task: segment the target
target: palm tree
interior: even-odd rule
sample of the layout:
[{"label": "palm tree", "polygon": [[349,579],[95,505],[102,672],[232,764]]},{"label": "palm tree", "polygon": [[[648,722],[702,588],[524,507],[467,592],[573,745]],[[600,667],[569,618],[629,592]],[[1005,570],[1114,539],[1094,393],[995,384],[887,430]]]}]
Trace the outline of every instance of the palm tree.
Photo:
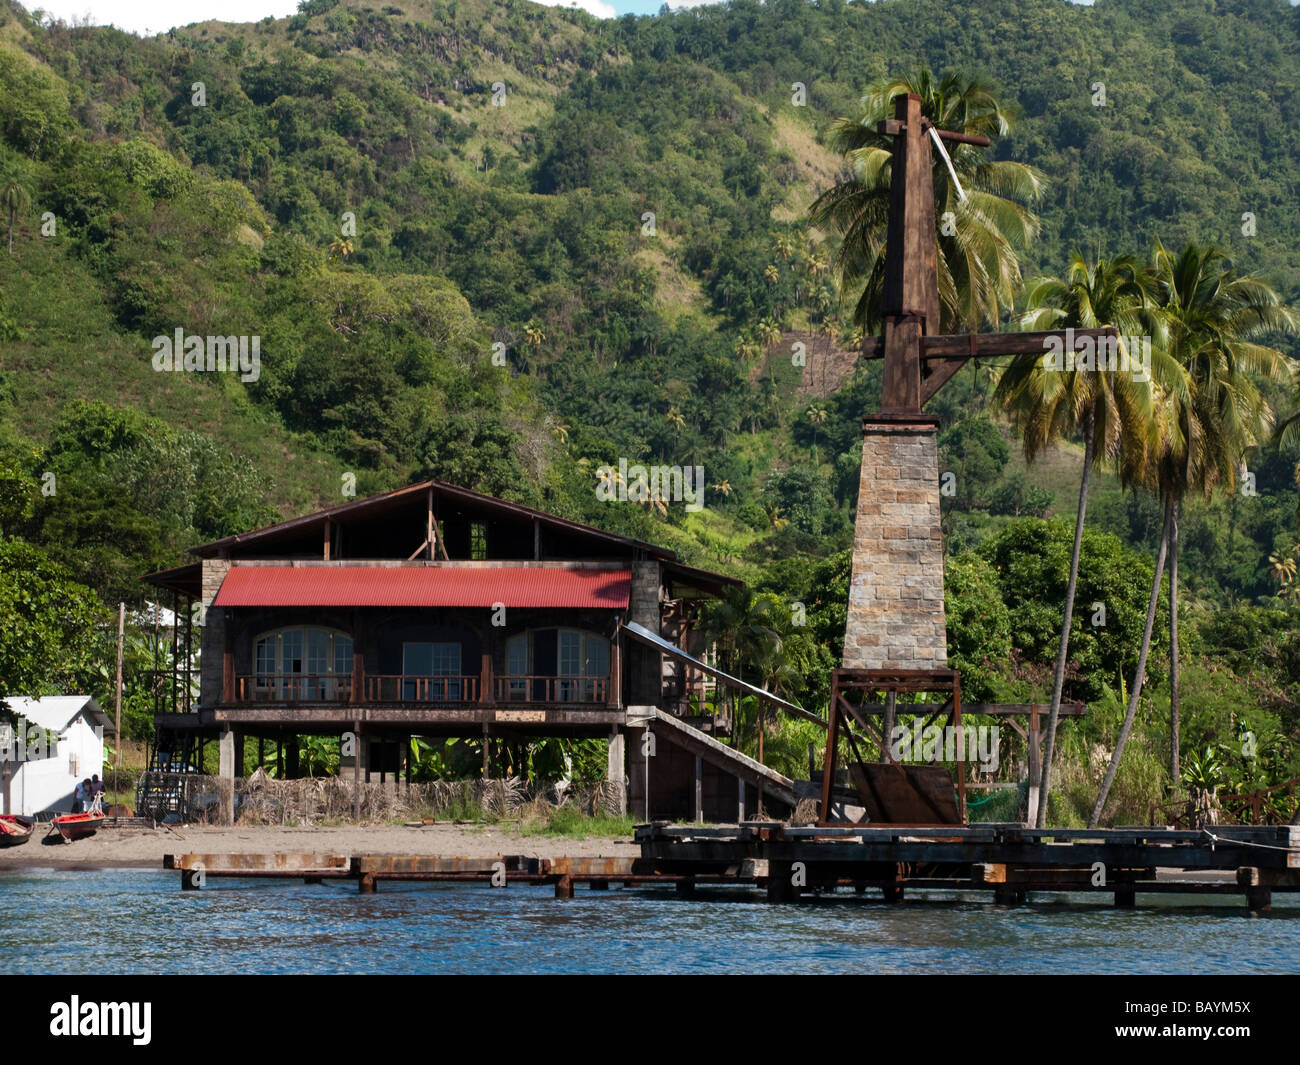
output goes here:
[{"label": "palm tree", "polygon": [[4,205],[8,215],[8,250],[11,258],[13,254],[13,234],[16,216],[21,211],[26,209],[30,204],[30,196],[25,187],[16,180],[10,180],[5,186],[3,196]]},{"label": "palm tree", "polygon": [[[901,92],[920,96],[922,114],[940,128],[997,139],[1010,131],[1014,116],[987,81],[950,72],[937,80],[928,68],[921,68],[900,79],[882,79],[871,84],[862,98],[859,117],[836,120],[830,130],[829,147],[850,159],[853,175],[822,194],[809,209],[814,224],[834,229],[844,237],[833,262],[842,293],[862,285],[854,319],[872,331],[880,324],[892,167],[891,138],[877,132],[877,122],[893,118],[892,99]],[[1004,310],[1011,307],[1020,281],[1018,253],[1038,232],[1038,218],[1024,205],[1041,198],[1045,178],[1036,168],[1010,161],[989,161],[978,146],[959,143],[949,152],[967,199],[959,198],[942,158],[933,157],[938,253],[938,282],[943,332],[954,332],[959,324],[971,330],[998,321]]]},{"label": "palm tree", "polygon": [[767,348],[779,341],[782,334],[781,324],[773,318],[768,317],[761,320],[756,328],[759,341]]},{"label": "palm tree", "polygon": [[1296,331],[1297,319],[1272,288],[1257,279],[1235,274],[1222,251],[1189,243],[1176,258],[1157,242],[1155,264],[1161,287],[1163,309],[1170,328],[1170,354],[1188,371],[1195,399],[1183,434],[1190,438],[1198,428],[1205,445],[1188,448],[1179,464],[1170,464],[1164,479],[1173,496],[1169,552],[1170,580],[1170,673],[1171,779],[1179,780],[1180,689],[1178,631],[1178,579],[1179,521],[1182,496],[1195,489],[1208,496],[1217,484],[1234,484],[1236,471],[1246,452],[1267,437],[1273,414],[1255,382],[1259,376],[1276,382],[1286,376],[1287,360],[1283,353],[1254,341],[1258,336]]},{"label": "palm tree", "polygon": [[[725,669],[740,679],[762,684],[771,676],[782,674],[783,644],[780,629],[781,613],[771,599],[756,593],[749,586],[725,593],[711,608],[706,616],[706,628],[710,641],[716,643],[720,650]],[[762,759],[762,701],[759,699],[758,740]],[[738,726],[733,732],[733,743],[739,750],[743,740],[743,731]]]},{"label": "palm tree", "polygon": [[816,404],[811,404],[807,410],[806,415],[813,428],[814,446],[814,456],[816,460],[817,442],[817,434],[818,428],[826,422],[828,417],[828,413],[827,409],[824,405]]},{"label": "palm tree", "polygon": [[[1252,339],[1261,335],[1296,331],[1296,316],[1266,283],[1234,273],[1221,251],[1190,244],[1175,258],[1157,242],[1153,266],[1160,289],[1161,315],[1168,329],[1167,353],[1183,370],[1187,383],[1186,395],[1171,393],[1158,397],[1155,431],[1143,452],[1129,456],[1145,486],[1163,500],[1165,514],[1142,644],[1123,724],[1088,825],[1098,824],[1130,733],[1141,692],[1166,555],[1176,554],[1178,513],[1182,497],[1194,490],[1210,495],[1216,486],[1235,487],[1238,466],[1247,450],[1266,438],[1272,425],[1272,411],[1256,385],[1254,375],[1280,380],[1288,370],[1285,355]],[[1170,765],[1174,782],[1179,779],[1179,732],[1177,596],[1177,569],[1171,565],[1171,718]]]},{"label": "palm tree", "polygon": [[[1024,453],[1031,464],[1043,450],[1077,432],[1083,436],[1084,452],[1075,527],[1040,778],[1036,825],[1044,827],[1072,622],[1091,473],[1096,466],[1117,460],[1126,432],[1149,421],[1151,414],[1151,386],[1130,370],[1073,361],[1056,366],[1043,354],[1018,356],[1001,375],[995,395],[1022,434]],[[1030,286],[1022,327],[1033,330],[1114,326],[1124,336],[1144,335],[1156,297],[1152,277],[1131,255],[1089,263],[1076,251],[1063,278],[1040,278]],[[1170,366],[1160,366],[1161,375],[1169,377]],[[1124,341],[1120,352],[1133,360]]]},{"label": "palm tree", "polygon": [[1283,589],[1295,579],[1297,571],[1297,562],[1295,557],[1279,551],[1269,556],[1268,561],[1270,574],[1279,584]]},{"label": "palm tree", "polygon": [[757,341],[743,334],[737,341],[733,349],[735,354],[745,362],[749,362],[757,358],[762,354],[763,348]]}]

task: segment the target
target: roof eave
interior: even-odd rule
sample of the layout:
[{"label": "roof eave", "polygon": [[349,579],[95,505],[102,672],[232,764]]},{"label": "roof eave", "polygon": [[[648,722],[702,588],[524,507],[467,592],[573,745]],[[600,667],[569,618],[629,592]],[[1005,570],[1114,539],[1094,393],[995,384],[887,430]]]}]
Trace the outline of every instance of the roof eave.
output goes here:
[{"label": "roof eave", "polygon": [[230,548],[250,544],[267,537],[310,527],[314,524],[432,488],[438,492],[476,502],[486,506],[544,522],[550,525],[645,551],[662,561],[675,561],[678,555],[671,549],[613,533],[527,506],[436,480],[430,479],[385,493],[375,495],[198,545],[189,549],[190,554],[203,558],[213,557]]}]

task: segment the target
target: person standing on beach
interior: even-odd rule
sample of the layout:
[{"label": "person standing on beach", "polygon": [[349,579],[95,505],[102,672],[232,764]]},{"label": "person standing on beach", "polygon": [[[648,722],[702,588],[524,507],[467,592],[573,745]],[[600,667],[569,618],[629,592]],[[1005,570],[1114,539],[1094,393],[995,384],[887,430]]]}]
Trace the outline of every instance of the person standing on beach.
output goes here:
[{"label": "person standing on beach", "polygon": [[82,812],[84,804],[86,800],[86,789],[90,782],[87,780],[77,784],[74,790],[72,813],[76,814]]}]

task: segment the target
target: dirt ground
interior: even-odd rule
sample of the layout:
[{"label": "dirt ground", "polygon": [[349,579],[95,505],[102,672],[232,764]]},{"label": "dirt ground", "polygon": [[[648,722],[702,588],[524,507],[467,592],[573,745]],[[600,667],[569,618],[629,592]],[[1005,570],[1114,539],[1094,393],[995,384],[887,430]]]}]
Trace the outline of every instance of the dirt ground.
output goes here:
[{"label": "dirt ground", "polygon": [[27,868],[71,868],[148,867],[161,869],[164,854],[284,853],[391,856],[491,857],[513,855],[551,858],[587,856],[638,857],[641,849],[628,838],[595,837],[587,839],[553,836],[524,836],[515,826],[438,824],[416,828],[385,825],[299,828],[178,826],[172,829],[108,828],[78,842],[42,844],[38,830],[25,845],[0,849],[0,872]]}]

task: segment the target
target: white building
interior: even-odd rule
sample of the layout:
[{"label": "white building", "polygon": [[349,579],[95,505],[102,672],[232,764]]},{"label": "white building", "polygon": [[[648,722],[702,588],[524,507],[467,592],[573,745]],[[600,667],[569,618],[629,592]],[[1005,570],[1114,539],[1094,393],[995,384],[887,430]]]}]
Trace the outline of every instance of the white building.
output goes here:
[{"label": "white building", "polygon": [[4,699],[23,736],[10,724],[0,725],[0,812],[42,817],[71,811],[76,783],[97,774],[104,778],[104,735],[113,735],[113,722],[93,698],[85,695],[49,696],[35,699],[12,697]]}]

